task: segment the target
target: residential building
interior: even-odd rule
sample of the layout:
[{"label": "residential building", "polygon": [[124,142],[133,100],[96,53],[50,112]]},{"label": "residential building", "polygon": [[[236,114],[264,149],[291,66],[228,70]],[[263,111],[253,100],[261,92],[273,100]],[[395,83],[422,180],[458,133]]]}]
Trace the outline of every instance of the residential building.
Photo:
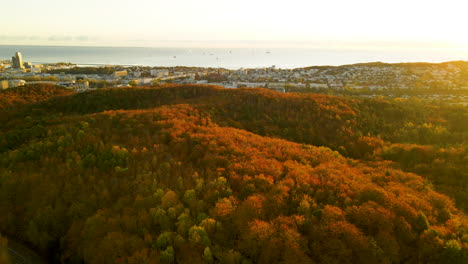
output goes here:
[{"label": "residential building", "polygon": [[4,81],[0,81],[0,89],[5,89],[9,88],[9,82],[5,80]]},{"label": "residential building", "polygon": [[317,88],[324,89],[328,88],[328,85],[327,84],[319,83],[310,83],[309,86],[311,88]]},{"label": "residential building", "polygon": [[30,72],[33,73],[41,73],[41,68],[38,68],[34,67],[30,69]]},{"label": "residential building", "polygon": [[77,85],[78,89],[89,89],[89,82],[85,80],[80,80],[76,82],[76,87]]},{"label": "residential building", "polygon": [[127,76],[128,74],[129,73],[125,70],[121,70],[123,71],[115,71],[113,74],[114,78],[115,77]]},{"label": "residential building", "polygon": [[153,83],[154,81],[154,79],[152,78],[140,78],[139,80],[138,78],[138,83],[142,85],[148,85]]},{"label": "residential building", "polygon": [[25,80],[20,80],[14,79],[16,80],[9,80],[8,84],[8,88],[19,87],[19,86],[23,86],[27,83],[26,82]]},{"label": "residential building", "polygon": [[161,78],[169,76],[169,71],[165,69],[152,69],[150,72],[150,74],[156,78]]},{"label": "residential building", "polygon": [[12,67],[17,69],[21,68],[22,70],[24,67],[23,63],[22,54],[20,52],[16,52],[15,56],[12,57]]}]

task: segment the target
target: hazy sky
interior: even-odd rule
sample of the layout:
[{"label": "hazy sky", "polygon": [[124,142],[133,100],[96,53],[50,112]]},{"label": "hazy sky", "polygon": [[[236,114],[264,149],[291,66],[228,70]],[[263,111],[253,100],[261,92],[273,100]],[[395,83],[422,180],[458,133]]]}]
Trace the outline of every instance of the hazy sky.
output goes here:
[{"label": "hazy sky", "polygon": [[279,1],[275,0],[103,0],[0,0],[0,5],[3,11],[0,17],[0,44],[44,45],[143,46],[180,46],[231,47],[257,46],[350,47],[396,48],[405,47],[464,48],[468,47],[468,0],[294,0]]}]

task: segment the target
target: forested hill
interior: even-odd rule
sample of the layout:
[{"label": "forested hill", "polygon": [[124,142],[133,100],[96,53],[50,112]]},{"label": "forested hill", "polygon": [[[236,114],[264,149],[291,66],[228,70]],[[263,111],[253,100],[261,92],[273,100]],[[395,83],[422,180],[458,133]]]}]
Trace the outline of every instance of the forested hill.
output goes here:
[{"label": "forested hill", "polygon": [[[391,263],[466,263],[468,259],[467,219],[464,214],[467,198],[467,108],[414,101],[352,99],[319,95],[282,94],[262,89],[225,89],[214,87],[185,85],[153,88],[109,89],[74,94],[51,86],[27,87],[0,93],[1,106],[0,115],[0,232],[27,242],[49,256],[52,261],[71,263]],[[13,93],[22,94],[28,89],[45,90],[20,103],[9,103]]]},{"label": "forested hill", "polygon": [[7,110],[11,108],[15,109],[22,105],[33,103],[49,99],[49,98],[62,95],[69,95],[74,93],[69,90],[62,88],[49,85],[32,85],[26,87],[27,89],[23,87],[17,88],[13,88],[2,91],[0,89],[0,110]]}]

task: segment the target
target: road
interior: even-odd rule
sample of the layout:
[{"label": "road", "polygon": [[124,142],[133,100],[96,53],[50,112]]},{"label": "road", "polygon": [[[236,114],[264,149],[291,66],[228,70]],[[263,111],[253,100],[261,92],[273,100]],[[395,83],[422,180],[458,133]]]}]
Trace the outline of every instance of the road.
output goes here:
[{"label": "road", "polygon": [[12,264],[46,264],[47,262],[40,256],[35,252],[24,245],[18,243],[9,239],[8,242],[8,250]]}]

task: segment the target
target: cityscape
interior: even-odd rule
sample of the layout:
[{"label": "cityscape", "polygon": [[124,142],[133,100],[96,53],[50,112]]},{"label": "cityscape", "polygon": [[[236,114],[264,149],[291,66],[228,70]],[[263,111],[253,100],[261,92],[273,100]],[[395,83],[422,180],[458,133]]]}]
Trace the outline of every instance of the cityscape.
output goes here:
[{"label": "cityscape", "polygon": [[120,87],[143,86],[168,83],[191,84],[209,84],[229,88],[256,87],[272,89],[282,92],[315,89],[327,90],[362,89],[370,90],[423,88],[434,89],[468,89],[468,62],[460,61],[441,63],[403,63],[393,64],[377,62],[338,66],[312,66],[304,68],[288,69],[281,69],[273,66],[266,68],[242,68],[235,70],[219,68],[184,67],[160,67],[108,65],[91,67],[86,67],[70,63],[33,64],[29,62],[24,62],[21,52],[16,52],[11,61],[7,60],[0,61],[0,87],[3,89],[35,83],[50,83],[75,89],[79,91],[105,87]]}]

